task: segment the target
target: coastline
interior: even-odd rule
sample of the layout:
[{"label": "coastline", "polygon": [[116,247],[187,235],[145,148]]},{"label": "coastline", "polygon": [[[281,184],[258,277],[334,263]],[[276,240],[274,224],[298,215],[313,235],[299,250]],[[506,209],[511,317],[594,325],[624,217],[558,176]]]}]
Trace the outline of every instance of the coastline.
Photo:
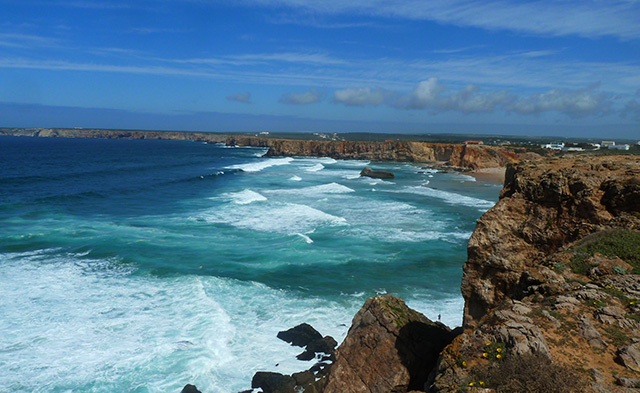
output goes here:
[{"label": "coastline", "polygon": [[503,184],[505,179],[506,167],[500,167],[496,168],[487,168],[477,169],[467,173],[478,181],[482,181],[487,183],[496,184]]}]

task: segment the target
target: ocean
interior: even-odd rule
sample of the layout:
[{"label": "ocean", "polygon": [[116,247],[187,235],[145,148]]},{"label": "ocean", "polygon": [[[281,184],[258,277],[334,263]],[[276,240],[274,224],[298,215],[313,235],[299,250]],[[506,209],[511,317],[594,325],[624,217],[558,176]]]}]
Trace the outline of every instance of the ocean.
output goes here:
[{"label": "ocean", "polygon": [[[249,388],[255,371],[298,372],[312,365],[294,358],[301,350],[275,338],[278,332],[306,322],[340,342],[345,336],[353,316],[369,296],[387,293],[403,297],[409,306],[452,327],[461,325],[463,301],[459,288],[468,240],[479,217],[497,201],[500,185],[481,182],[462,173],[446,173],[407,163],[335,160],[330,158],[263,158],[264,148],[238,148],[183,141],[77,139],[0,137],[0,392],[179,392],[186,383],[194,384],[205,393],[234,393]],[[364,166],[393,171],[396,176],[391,182],[358,176]]]}]

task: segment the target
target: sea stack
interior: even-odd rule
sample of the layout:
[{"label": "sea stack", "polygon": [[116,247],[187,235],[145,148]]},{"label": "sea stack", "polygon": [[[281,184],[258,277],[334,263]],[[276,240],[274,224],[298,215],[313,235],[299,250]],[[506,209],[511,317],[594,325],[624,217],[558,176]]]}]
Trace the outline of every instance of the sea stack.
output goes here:
[{"label": "sea stack", "polygon": [[378,170],[374,170],[369,167],[366,167],[361,171],[360,176],[364,176],[373,178],[386,179],[393,179],[394,177],[394,173],[390,171]]}]

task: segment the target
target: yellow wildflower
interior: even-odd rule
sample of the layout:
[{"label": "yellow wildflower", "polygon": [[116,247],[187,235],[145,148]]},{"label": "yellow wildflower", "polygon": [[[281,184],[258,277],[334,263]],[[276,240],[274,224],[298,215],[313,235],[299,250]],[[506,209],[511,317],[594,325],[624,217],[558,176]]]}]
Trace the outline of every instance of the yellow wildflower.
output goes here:
[{"label": "yellow wildflower", "polygon": [[478,383],[482,386],[484,386],[485,383],[482,381],[481,381]]},{"label": "yellow wildflower", "polygon": [[475,382],[470,382],[469,385],[471,387],[475,386]]},{"label": "yellow wildflower", "polygon": [[486,352],[481,355],[485,358],[489,357],[488,356],[488,352],[487,354]]},{"label": "yellow wildflower", "polygon": [[486,346],[490,346],[491,344],[491,342],[487,342],[486,345]]},{"label": "yellow wildflower", "polygon": [[628,303],[631,305],[634,305],[636,303],[632,301],[633,302]]},{"label": "yellow wildflower", "polygon": [[462,364],[463,367],[467,367],[467,365],[466,361],[463,361]]},{"label": "yellow wildflower", "polygon": [[502,356],[499,354],[497,354],[496,357],[497,359],[501,359]]},{"label": "yellow wildflower", "polygon": [[496,350],[497,352],[501,352],[502,350],[502,348],[497,348]]}]

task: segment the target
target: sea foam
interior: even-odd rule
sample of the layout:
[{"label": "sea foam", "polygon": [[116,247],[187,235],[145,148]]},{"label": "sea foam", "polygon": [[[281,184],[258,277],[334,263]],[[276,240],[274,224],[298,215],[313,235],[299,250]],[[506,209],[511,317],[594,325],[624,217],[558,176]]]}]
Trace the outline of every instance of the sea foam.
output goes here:
[{"label": "sea foam", "polygon": [[283,157],[285,158],[266,159],[255,162],[240,164],[233,165],[228,167],[230,169],[239,169],[245,172],[258,172],[270,167],[274,166],[287,165],[294,161],[294,159],[290,157]]},{"label": "sea foam", "polygon": [[4,289],[0,294],[0,329],[4,337],[0,343],[1,385],[11,391],[59,391],[78,390],[99,392],[140,390],[155,393],[180,390],[186,383],[193,383],[204,391],[238,391],[248,389],[254,370],[264,370],[291,373],[308,368],[308,363],[294,359],[299,350],[276,338],[277,331],[305,322],[311,323],[324,334],[329,334],[340,340],[345,336],[348,322],[364,300],[360,298],[347,299],[339,304],[324,300],[297,297],[261,284],[214,277],[185,276],[169,278],[135,274],[134,270],[121,268],[116,260],[90,259],[44,251],[36,255],[20,254],[0,254],[0,283]]},{"label": "sea foam", "polygon": [[249,189],[246,189],[240,192],[223,194],[225,196],[231,198],[234,203],[242,205],[249,204],[253,202],[262,201],[266,201],[267,198],[260,194],[256,192]]}]

